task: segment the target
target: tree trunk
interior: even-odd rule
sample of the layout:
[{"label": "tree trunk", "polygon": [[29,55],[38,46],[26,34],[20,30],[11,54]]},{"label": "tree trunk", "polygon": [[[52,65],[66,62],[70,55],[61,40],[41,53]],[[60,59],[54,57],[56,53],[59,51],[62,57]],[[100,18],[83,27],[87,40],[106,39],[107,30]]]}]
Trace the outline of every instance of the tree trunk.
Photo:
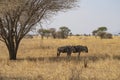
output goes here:
[{"label": "tree trunk", "polygon": [[14,51],[9,51],[9,59],[12,60],[16,60],[16,55],[18,54]]},{"label": "tree trunk", "polygon": [[44,35],[41,35],[41,39],[44,39]]},{"label": "tree trunk", "polygon": [[6,43],[9,53],[9,59],[12,60],[16,60],[17,54],[18,49],[20,41],[16,42],[10,41],[12,42],[8,42],[8,44]]},{"label": "tree trunk", "polygon": [[16,60],[17,50],[15,46],[9,45],[11,47],[8,48],[9,54],[9,59],[12,60]]}]

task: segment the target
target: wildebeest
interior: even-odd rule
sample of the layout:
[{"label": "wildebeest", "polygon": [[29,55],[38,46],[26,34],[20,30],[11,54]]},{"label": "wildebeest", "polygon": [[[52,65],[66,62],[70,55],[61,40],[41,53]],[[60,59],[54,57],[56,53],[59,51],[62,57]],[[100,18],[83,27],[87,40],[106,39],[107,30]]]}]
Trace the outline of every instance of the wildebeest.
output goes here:
[{"label": "wildebeest", "polygon": [[74,49],[73,53],[78,53],[78,57],[79,57],[81,52],[85,52],[88,53],[88,47],[87,46],[77,45],[78,46],[74,46],[73,45]]},{"label": "wildebeest", "polygon": [[61,46],[63,47],[58,47],[57,51],[57,55],[59,58],[60,54],[61,53],[67,53],[67,56],[71,56],[72,51],[74,51],[74,47],[70,46]]},{"label": "wildebeest", "polygon": [[58,48],[57,51],[57,55],[59,58],[61,52],[62,53],[67,53],[67,56],[71,56],[71,53],[78,53],[78,57],[79,57],[81,52],[85,52],[88,53],[88,49],[87,46],[78,45],[76,46],[63,46]]}]

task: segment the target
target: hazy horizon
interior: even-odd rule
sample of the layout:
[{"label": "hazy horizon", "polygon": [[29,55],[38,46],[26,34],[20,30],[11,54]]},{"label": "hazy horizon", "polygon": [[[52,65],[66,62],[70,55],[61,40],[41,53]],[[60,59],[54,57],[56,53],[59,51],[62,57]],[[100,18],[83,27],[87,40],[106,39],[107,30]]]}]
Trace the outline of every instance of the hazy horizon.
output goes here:
[{"label": "hazy horizon", "polygon": [[108,32],[115,34],[116,33],[120,33],[120,21],[119,23],[120,19],[120,0],[80,0],[80,2],[78,3],[80,6],[81,7],[70,10],[69,11],[64,13],[65,12],[61,12],[52,18],[50,23],[46,25],[44,25],[48,28],[57,28],[57,29],[62,26],[65,26],[70,28],[73,34],[82,34],[86,33],[87,34],[91,33],[91,32],[99,27],[104,26],[108,28]]}]

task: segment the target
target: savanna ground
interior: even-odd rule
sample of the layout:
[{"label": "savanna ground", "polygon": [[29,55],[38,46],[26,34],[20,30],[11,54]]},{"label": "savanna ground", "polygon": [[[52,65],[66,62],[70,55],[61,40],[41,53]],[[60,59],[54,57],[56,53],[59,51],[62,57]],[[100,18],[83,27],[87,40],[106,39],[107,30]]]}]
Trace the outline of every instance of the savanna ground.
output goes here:
[{"label": "savanna ground", "polygon": [[[14,61],[12,61],[8,60],[8,54],[7,50],[5,46],[1,41],[0,44],[0,80],[120,80],[120,37],[115,37],[112,39],[101,39],[97,38],[97,39],[91,36],[92,37],[77,36],[79,37],[70,37],[67,39],[50,39],[52,38],[42,40],[39,38],[27,39],[23,39],[20,45],[17,57],[18,60]],[[58,58],[56,57],[57,47],[62,46],[64,45],[84,45],[88,46],[89,50],[89,53],[81,53],[81,55],[79,59],[77,58],[77,54],[72,54],[72,57],[68,59],[66,56],[66,54],[61,54],[60,58]],[[87,65],[86,69],[84,66],[86,60]]]}]

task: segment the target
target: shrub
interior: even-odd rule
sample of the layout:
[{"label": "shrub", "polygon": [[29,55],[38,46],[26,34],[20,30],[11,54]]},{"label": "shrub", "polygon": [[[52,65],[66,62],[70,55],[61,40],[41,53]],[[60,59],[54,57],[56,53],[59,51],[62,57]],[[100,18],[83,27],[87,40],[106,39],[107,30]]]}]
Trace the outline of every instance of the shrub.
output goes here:
[{"label": "shrub", "polygon": [[101,32],[98,32],[97,36],[98,36],[102,39],[112,39],[112,34],[110,33],[108,33],[100,31]]}]

